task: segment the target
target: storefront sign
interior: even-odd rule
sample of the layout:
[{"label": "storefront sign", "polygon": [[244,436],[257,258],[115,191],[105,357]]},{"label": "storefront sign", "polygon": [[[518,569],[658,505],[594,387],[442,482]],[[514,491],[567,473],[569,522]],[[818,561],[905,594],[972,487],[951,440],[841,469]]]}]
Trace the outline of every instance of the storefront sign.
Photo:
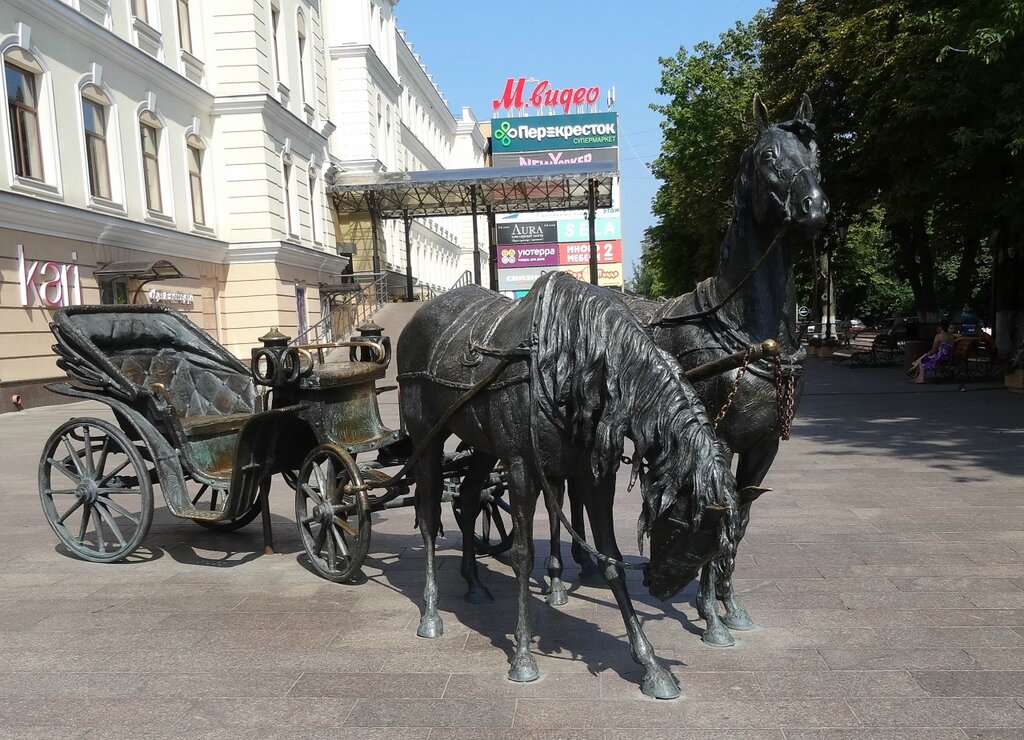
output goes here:
[{"label": "storefront sign", "polygon": [[558,228],[555,222],[528,222],[500,223],[496,225],[497,235],[497,245],[502,246],[506,245],[549,244],[557,241]]},{"label": "storefront sign", "polygon": [[498,265],[500,269],[511,268],[541,266],[547,267],[559,264],[559,245],[551,243],[545,244],[518,246],[504,246],[498,248]]},{"label": "storefront sign", "polygon": [[498,291],[518,291],[527,290],[544,274],[551,271],[565,269],[557,267],[525,267],[512,269],[498,269]]},{"label": "storefront sign", "polygon": [[[589,230],[589,221],[583,217],[582,219],[571,219],[558,221],[558,242],[574,242],[589,241],[590,237]],[[617,217],[602,218],[598,217],[595,223],[595,239],[599,241],[612,241],[621,239],[621,220]]]},{"label": "storefront sign", "polygon": [[572,105],[596,105],[600,98],[600,88],[596,86],[588,87],[553,88],[548,80],[537,81],[534,88],[527,94],[527,78],[507,78],[502,96],[492,101],[493,110],[520,110],[529,108],[560,107],[568,114]]},{"label": "storefront sign", "polygon": [[[604,287],[622,287],[624,283],[624,276],[623,265],[619,263],[599,265],[598,272],[598,285]],[[589,282],[590,277],[589,266],[562,266],[558,268],[561,271],[570,273],[579,280],[583,282]]]},{"label": "storefront sign", "polygon": [[553,150],[535,152],[503,153],[495,153],[492,157],[492,163],[494,167],[580,164],[599,163],[609,163],[618,164],[618,147],[597,149]]},{"label": "storefront sign", "polygon": [[[589,264],[590,256],[590,242],[559,243],[559,264],[566,265],[576,265]],[[613,241],[600,241],[596,242],[598,264],[622,263],[622,243],[619,239]]]},{"label": "storefront sign", "polygon": [[562,149],[590,149],[617,147],[617,113],[597,113],[566,115],[540,116],[525,118],[492,118],[491,125],[494,154],[510,152],[543,151]]},{"label": "storefront sign", "polygon": [[195,304],[195,296],[191,293],[171,292],[152,289],[146,293],[149,303],[169,303],[186,305],[193,308]]},{"label": "storefront sign", "polygon": [[34,293],[37,304],[50,308],[82,304],[81,282],[78,264],[59,263],[51,261],[26,263],[23,245],[19,244],[17,250],[21,306],[32,306],[31,297]]}]

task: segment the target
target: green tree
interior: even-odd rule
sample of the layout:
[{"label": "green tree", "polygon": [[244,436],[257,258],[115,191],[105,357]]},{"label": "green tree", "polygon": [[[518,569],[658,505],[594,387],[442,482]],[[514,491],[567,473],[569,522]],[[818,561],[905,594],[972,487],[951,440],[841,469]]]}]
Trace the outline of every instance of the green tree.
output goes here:
[{"label": "green tree", "polygon": [[749,115],[750,103],[758,85],[758,52],[755,31],[760,19],[759,15],[746,24],[739,23],[721,35],[718,45],[703,41],[690,53],[682,47],[674,57],[661,58],[662,75],[658,93],[669,97],[667,103],[651,106],[664,116],[662,153],[653,164],[654,173],[662,182],[651,206],[659,222],[645,233],[649,246],[644,255],[654,272],[652,291],[657,295],[674,295],[691,289],[696,281],[712,274],[717,257],[717,250],[730,221],[732,185],[741,152],[752,142],[754,127]]}]

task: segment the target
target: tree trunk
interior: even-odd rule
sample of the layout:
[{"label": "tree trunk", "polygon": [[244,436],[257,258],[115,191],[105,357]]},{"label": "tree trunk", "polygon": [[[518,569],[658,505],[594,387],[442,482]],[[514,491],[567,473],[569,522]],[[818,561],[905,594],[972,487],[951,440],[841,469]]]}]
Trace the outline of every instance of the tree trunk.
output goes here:
[{"label": "tree trunk", "polygon": [[923,212],[918,212],[905,221],[901,221],[891,226],[892,231],[897,247],[900,266],[912,289],[920,321],[926,323],[937,323],[939,316],[934,286],[934,261]]},{"label": "tree trunk", "polygon": [[1022,234],[1013,234],[1002,224],[998,224],[993,233],[998,235],[994,242],[990,242],[993,258],[993,302],[996,313],[994,318],[995,338],[999,355],[1003,355],[1013,352],[1020,341],[1021,326],[1018,320],[1022,304],[1022,290],[1021,271],[1024,266],[1022,258]]},{"label": "tree trunk", "polygon": [[[980,245],[980,239],[969,238],[961,250],[961,257],[956,276],[951,302],[948,308],[950,322],[959,323],[968,298],[971,292],[971,288],[977,269],[977,257]],[[997,237],[998,229],[994,229],[989,238],[990,246]]]}]

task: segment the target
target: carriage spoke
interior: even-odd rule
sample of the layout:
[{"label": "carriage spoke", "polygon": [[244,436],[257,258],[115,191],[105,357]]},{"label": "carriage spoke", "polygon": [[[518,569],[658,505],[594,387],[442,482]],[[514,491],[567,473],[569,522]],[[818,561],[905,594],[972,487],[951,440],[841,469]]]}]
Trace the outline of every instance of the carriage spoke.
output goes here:
[{"label": "carriage spoke", "polygon": [[94,473],[97,477],[103,475],[103,471],[105,466],[109,451],[110,441],[109,435],[105,435],[104,438],[99,458],[94,467]]},{"label": "carriage spoke", "polygon": [[108,509],[112,509],[116,512],[130,521],[136,526],[138,526],[139,522],[130,511],[125,508],[108,497],[105,497],[104,503]]},{"label": "carriage spoke", "polygon": [[80,462],[79,455],[75,450],[72,445],[68,435],[64,435],[62,438],[65,448],[69,451],[69,456],[77,472],[80,477],[85,477],[86,473],[83,469]]},{"label": "carriage spoke", "polygon": [[85,505],[83,516],[81,523],[78,538],[79,544],[84,544],[85,537],[88,525],[91,515],[91,505]]},{"label": "carriage spoke", "polygon": [[101,503],[97,502],[96,507],[97,512],[101,520],[106,523],[111,532],[118,541],[120,547],[127,545],[120,528],[106,507]]},{"label": "carriage spoke", "polygon": [[89,425],[83,425],[83,440],[84,444],[83,453],[83,462],[85,466],[86,474],[91,477],[95,477],[95,471],[93,455],[92,442]]},{"label": "carriage spoke", "polygon": [[94,519],[94,524],[98,543],[99,551],[104,554],[107,552],[106,547],[105,535],[103,527],[103,521],[98,512],[99,507],[93,504],[92,508],[97,509],[97,513]]},{"label": "carriage spoke", "polygon": [[105,487],[110,481],[113,478],[124,469],[132,462],[130,457],[128,457],[115,468],[114,470],[107,474],[99,481],[98,486],[101,488]]},{"label": "carriage spoke", "polygon": [[77,489],[59,489],[55,490],[50,490],[45,493],[51,497],[55,495],[73,495],[77,493]]},{"label": "carriage spoke", "polygon": [[314,551],[319,555],[322,551],[323,546],[327,537],[327,527],[321,526],[321,527],[316,536],[314,543]]},{"label": "carriage spoke", "polygon": [[491,505],[488,510],[488,519],[491,519],[499,534],[499,538],[503,540],[507,538],[509,534],[505,526],[504,520],[502,518],[500,510],[497,506]]},{"label": "carriage spoke", "polygon": [[348,559],[349,555],[349,551],[343,535],[336,529],[332,528],[332,535],[335,541],[337,549],[344,558]]},{"label": "carriage spoke", "polygon": [[82,506],[84,500],[79,499],[59,518],[57,523],[62,525],[69,516]]},{"label": "carriage spoke", "polygon": [[[334,536],[327,539],[327,559],[329,567],[332,571],[337,571],[337,550]],[[326,532],[327,528],[325,526],[324,531]]]},{"label": "carriage spoke", "polygon": [[50,464],[51,468],[59,471],[69,479],[76,484],[80,483],[82,479],[81,476],[69,470],[59,461],[51,457],[47,457],[46,461]]}]

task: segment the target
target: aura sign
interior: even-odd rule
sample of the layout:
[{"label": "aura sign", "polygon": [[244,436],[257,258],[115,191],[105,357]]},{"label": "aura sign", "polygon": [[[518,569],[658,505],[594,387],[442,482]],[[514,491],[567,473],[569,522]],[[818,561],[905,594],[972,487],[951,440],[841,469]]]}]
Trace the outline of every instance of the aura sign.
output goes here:
[{"label": "aura sign", "polygon": [[596,105],[600,97],[600,88],[596,86],[590,87],[573,87],[561,89],[553,88],[548,80],[537,81],[535,87],[526,95],[527,78],[507,78],[502,96],[492,101],[493,110],[520,110],[528,108],[549,108],[560,107],[568,114],[572,105]]}]

